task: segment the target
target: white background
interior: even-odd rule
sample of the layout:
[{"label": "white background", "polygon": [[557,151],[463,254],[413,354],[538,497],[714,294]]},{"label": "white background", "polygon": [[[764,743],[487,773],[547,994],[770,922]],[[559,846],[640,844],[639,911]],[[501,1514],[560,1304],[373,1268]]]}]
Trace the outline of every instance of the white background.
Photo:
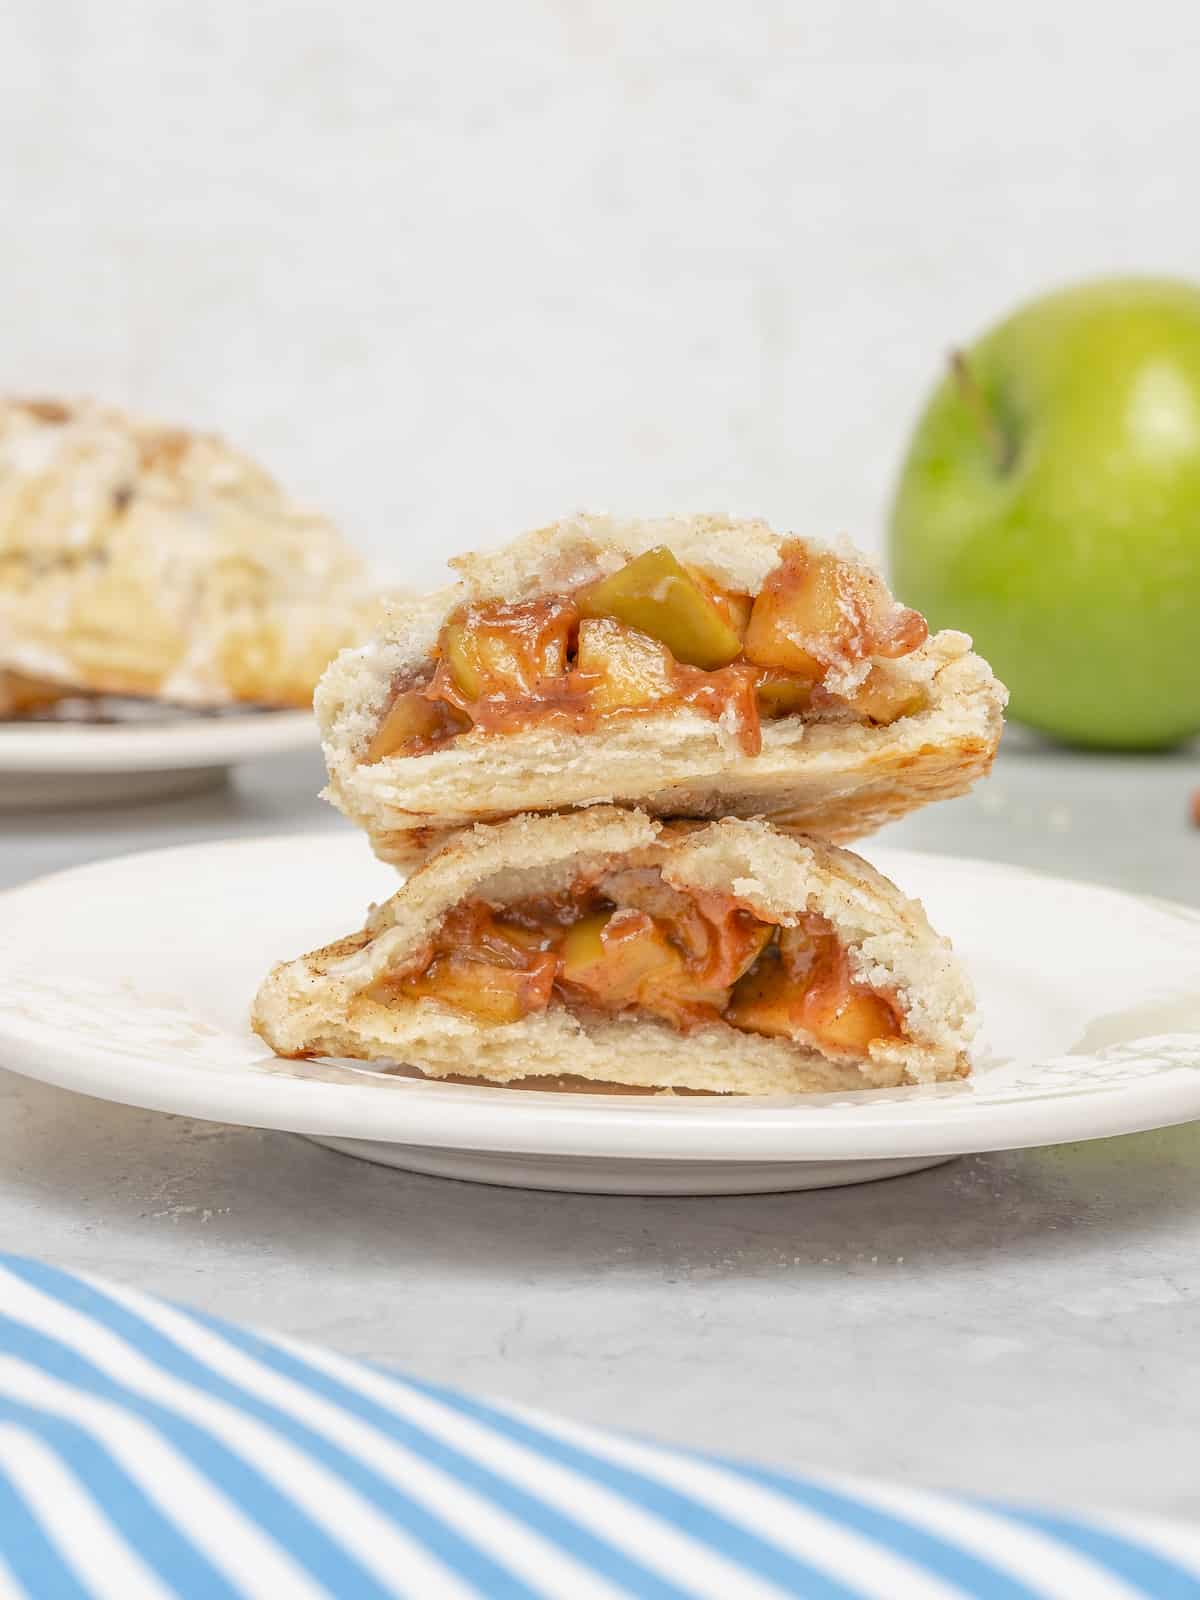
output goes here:
[{"label": "white background", "polygon": [[1100,0],[882,3],[592,0],[279,5],[272,0],[10,0],[0,8],[1,382],[22,391],[101,394],[129,407],[226,431],[373,549],[384,566],[429,578],[444,554],[582,506],[631,511],[722,509],[763,513],[800,532],[847,533],[877,549],[903,440],[946,351],[1032,291],[1073,277],[1128,268],[1200,275],[1200,8],[1192,0],[1118,7]]}]

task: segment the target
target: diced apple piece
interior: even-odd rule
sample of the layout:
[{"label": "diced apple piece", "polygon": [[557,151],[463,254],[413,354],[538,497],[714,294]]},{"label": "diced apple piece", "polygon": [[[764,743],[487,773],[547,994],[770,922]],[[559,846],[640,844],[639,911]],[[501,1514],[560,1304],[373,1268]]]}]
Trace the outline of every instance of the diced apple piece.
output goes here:
[{"label": "diced apple piece", "polygon": [[800,1023],[821,1045],[831,1048],[864,1051],[871,1040],[899,1032],[895,1011],[882,996],[854,981],[847,950],[838,940],[832,925],[819,916],[811,916],[781,934],[780,946],[785,970],[803,996],[799,1012]]},{"label": "diced apple piece", "polygon": [[804,1008],[805,1025],[822,1046],[866,1053],[869,1044],[876,1039],[895,1036],[899,1031],[895,1011],[884,998],[868,989],[850,984],[827,989],[818,982],[806,994]]},{"label": "diced apple piece", "polygon": [[513,697],[532,693],[543,680],[565,676],[571,632],[578,621],[578,611],[572,601],[550,597],[511,604],[497,603],[465,607],[444,625],[439,642],[440,652],[464,701],[473,702],[490,697]]},{"label": "diced apple piece", "polygon": [[395,754],[415,753],[470,726],[469,720],[444,703],[431,701],[419,691],[405,691],[397,695],[362,757],[363,764],[373,764]]},{"label": "diced apple piece", "polygon": [[753,597],[746,594],[731,592],[724,592],[717,601],[719,607],[725,611],[732,625],[740,636],[744,636],[753,609]]},{"label": "diced apple piece", "polygon": [[784,559],[766,579],[754,603],[743,644],[745,655],[757,665],[820,680],[830,664],[846,649],[858,627],[845,593],[845,564],[826,552],[810,552],[798,542],[785,547]]},{"label": "diced apple piece", "polygon": [[663,644],[608,617],[583,619],[580,624],[576,667],[580,677],[587,680],[591,703],[600,712],[650,705],[671,695],[673,691],[671,654]]},{"label": "diced apple piece", "polygon": [[781,960],[770,952],[738,981],[724,1013],[726,1021],[738,1028],[772,1037],[793,1038],[800,1027],[798,1014],[804,991],[791,980]]},{"label": "diced apple piece", "polygon": [[551,937],[547,930],[524,926],[495,916],[481,939],[481,949],[505,965],[510,964],[529,967],[530,957],[545,951],[548,947]]},{"label": "diced apple piece", "polygon": [[551,954],[533,958],[533,964],[526,970],[477,961],[455,952],[437,958],[425,972],[405,978],[401,992],[414,999],[430,998],[492,1025],[512,1024],[535,1011],[544,1010],[549,1001],[557,965],[556,958]]},{"label": "diced apple piece", "polygon": [[755,690],[760,714],[764,719],[771,720],[801,713],[809,707],[814,686],[811,679],[775,669],[761,669]]},{"label": "diced apple piece", "polygon": [[625,908],[583,919],[571,929],[563,946],[561,978],[585,992],[597,1007],[618,1011],[635,1005],[685,1030],[704,1022],[716,1020],[728,997],[728,988],[714,989],[702,973],[693,970],[683,952],[673,945],[659,923],[645,913]]},{"label": "diced apple piece", "polygon": [[875,667],[848,702],[854,711],[865,719],[881,725],[889,725],[903,717],[916,714],[928,706],[928,696],[924,686],[891,675],[883,668]]},{"label": "diced apple piece", "polygon": [[704,981],[715,990],[727,990],[749,970],[763,953],[776,931],[773,926],[762,922],[745,911],[737,910],[717,926],[717,935],[711,960],[704,974]]},{"label": "diced apple piece", "polygon": [[565,980],[585,986],[590,975],[604,964],[606,955],[602,934],[613,913],[602,911],[581,918],[570,927],[564,939],[561,951],[561,972]]},{"label": "diced apple piece", "polygon": [[883,996],[853,981],[846,950],[839,945],[832,930],[822,931],[822,919],[814,919],[780,932],[780,960],[767,955],[736,985],[725,1018],[734,1025],[773,1037],[810,1038],[823,1048],[865,1054],[872,1040],[898,1035],[900,1028],[895,1010]]},{"label": "diced apple piece", "polygon": [[439,648],[457,687],[465,699],[473,701],[481,697],[484,687],[484,677],[474,635],[470,630],[469,620],[447,622],[440,635]]},{"label": "diced apple piece", "polygon": [[531,957],[546,951],[550,943],[546,930],[521,924],[495,912],[485,901],[467,901],[451,909],[443,920],[437,936],[439,951],[460,954],[471,960],[524,970],[532,968]]},{"label": "diced apple piece", "polygon": [[647,981],[661,977],[681,965],[681,959],[645,913],[626,911],[597,913],[580,920],[568,931],[561,950],[561,975],[564,980],[590,992],[603,1005],[617,1007],[634,1003]]},{"label": "diced apple piece", "polygon": [[564,982],[594,993],[608,988],[608,953],[603,940],[603,931],[613,912],[599,912],[582,918],[569,929],[560,948],[560,976]]},{"label": "diced apple piece", "polygon": [[424,973],[411,977],[403,987],[412,999],[432,999],[484,1021],[499,1025],[517,1023],[524,1013],[521,998],[525,975],[517,969],[492,967],[456,954],[439,957]]},{"label": "diced apple piece", "polygon": [[876,573],[824,551],[811,550],[799,540],[785,545],[780,564],[768,575],[755,602],[743,642],[745,656],[760,666],[798,673],[819,681],[835,661],[852,662],[874,657],[896,658],[917,649],[929,635],[921,614],[898,605]]},{"label": "diced apple piece", "polygon": [[779,946],[782,963],[790,978],[800,991],[805,988],[820,965],[829,965],[836,960],[838,948],[837,939],[832,926],[827,919],[818,915],[807,915],[796,924],[780,928]]},{"label": "diced apple piece", "polygon": [[712,602],[720,614],[740,638],[744,635],[753,606],[753,597],[737,591],[725,590],[706,574],[694,567],[688,566],[686,570]]},{"label": "diced apple piece", "polygon": [[664,545],[633,559],[616,572],[586,587],[577,598],[583,615],[593,617],[610,616],[666,644],[677,661],[710,670],[729,664],[742,652],[740,634],[697,580]]},{"label": "diced apple piece", "polygon": [[875,580],[871,618],[872,624],[871,655],[895,660],[910,653],[925,643],[929,635],[929,628],[925,618],[917,611],[900,605],[891,598],[882,582]]},{"label": "diced apple piece", "polygon": [[687,953],[693,990],[703,993],[705,999],[716,998],[723,1004],[730,989],[755,962],[775,935],[776,929],[736,903],[724,892],[671,891],[678,896],[683,909],[667,919],[673,944]]}]

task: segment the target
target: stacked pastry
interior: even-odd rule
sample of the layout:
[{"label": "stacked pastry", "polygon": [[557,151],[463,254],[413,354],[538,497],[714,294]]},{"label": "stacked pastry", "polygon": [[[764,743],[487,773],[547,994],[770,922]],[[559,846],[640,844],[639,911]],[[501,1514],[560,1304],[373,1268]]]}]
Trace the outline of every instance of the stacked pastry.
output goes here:
[{"label": "stacked pastry", "polygon": [[298,507],[262,469],[215,438],[133,420],[119,412],[90,402],[0,400],[0,717],[38,714],[67,697],[76,705],[91,697],[132,697],[210,709],[240,703],[308,707],[319,675],[338,650],[365,637],[378,614],[361,564],[331,523]]},{"label": "stacked pastry", "polygon": [[877,1087],[950,1078],[967,1072],[973,1001],[966,975],[920,906],[841,844],[931,801],[963,793],[991,767],[1006,693],[962,633],[930,631],[854,552],[778,536],[763,524],[714,517],[627,522],[586,516],[534,532],[496,553],[459,559],[455,586],[399,607],[366,646],[342,652],[322,678],[316,699],[330,781],[326,796],[367,833],[376,852],[411,876],[347,938],[273,969],[255,1000],[254,1026],[279,1054],[400,1060],[433,1075],[510,1083],[526,1080],[750,1093]]}]

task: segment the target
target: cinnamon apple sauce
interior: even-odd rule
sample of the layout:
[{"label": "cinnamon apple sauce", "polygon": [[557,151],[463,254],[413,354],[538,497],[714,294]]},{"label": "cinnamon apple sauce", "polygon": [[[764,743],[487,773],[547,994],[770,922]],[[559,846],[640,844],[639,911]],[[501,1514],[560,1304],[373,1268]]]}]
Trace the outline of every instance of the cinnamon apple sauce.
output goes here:
[{"label": "cinnamon apple sauce", "polygon": [[488,1025],[501,1027],[558,1004],[578,1013],[633,1014],[656,1018],[685,1033],[718,1022],[754,1034],[797,1041],[830,1053],[865,1053],[872,1040],[897,1038],[904,1032],[903,1009],[896,995],[872,988],[853,973],[848,951],[825,916],[806,914],[792,926],[777,926],[754,915],[731,894],[685,891],[667,883],[657,867],[628,866],[577,879],[567,891],[495,905],[474,898],[451,908],[404,971],[380,976],[362,997],[390,1008],[430,999]]},{"label": "cinnamon apple sauce", "polygon": [[885,725],[925,708],[925,690],[889,665],[920,647],[929,635],[921,615],[896,603],[872,571],[793,539],[756,597],[720,588],[703,571],[683,565],[665,545],[651,549],[607,576],[573,591],[513,602],[499,600],[462,606],[446,620],[427,666],[393,685],[389,707],[360,759],[365,763],[429,753],[472,731],[497,736],[545,723],[585,733],[606,720],[687,706],[721,724],[751,757],[761,750],[761,722],[789,716],[839,718]]}]

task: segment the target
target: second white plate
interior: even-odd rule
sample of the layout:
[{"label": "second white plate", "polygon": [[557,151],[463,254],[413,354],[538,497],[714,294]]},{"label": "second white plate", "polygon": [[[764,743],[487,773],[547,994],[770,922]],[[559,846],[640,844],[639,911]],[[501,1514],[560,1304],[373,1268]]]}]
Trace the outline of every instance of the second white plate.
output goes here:
[{"label": "second white plate", "polygon": [[137,802],[193,791],[219,781],[230,767],[238,762],[318,745],[316,722],[310,710],[259,711],[211,716],[180,715],[138,723],[94,724],[58,722],[0,722],[0,810]]},{"label": "second white plate", "polygon": [[723,1193],[808,1187],[894,1174],[963,1153],[1101,1137],[1200,1118],[1200,912],[993,864],[881,850],[870,852],[881,869],[925,902],[934,925],[951,936],[977,982],[983,1021],[974,1077],[957,1084],[833,1096],[710,1098],[561,1093],[442,1084],[355,1064],[277,1062],[246,1026],[249,1001],[268,966],[358,927],[367,903],[391,893],[397,879],[349,833],[207,844],[108,861],[41,880],[0,896],[0,1066],[110,1100],[205,1118],[304,1133],[359,1155],[426,1172],[535,1187],[642,1193]]}]

